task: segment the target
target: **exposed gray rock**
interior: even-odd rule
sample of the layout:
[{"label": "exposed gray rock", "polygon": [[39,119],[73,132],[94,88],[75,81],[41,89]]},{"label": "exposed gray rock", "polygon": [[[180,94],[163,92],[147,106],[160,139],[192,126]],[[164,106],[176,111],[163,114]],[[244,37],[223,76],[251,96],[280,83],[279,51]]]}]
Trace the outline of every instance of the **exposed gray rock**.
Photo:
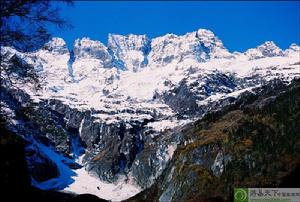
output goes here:
[{"label": "exposed gray rock", "polygon": [[160,176],[160,175],[166,167],[169,162],[172,158],[174,152],[178,144],[182,142],[182,135],[179,128],[175,128],[174,130],[171,130],[154,137],[153,139],[148,139],[145,142],[144,150],[137,155],[133,164],[131,168],[131,174],[132,176],[142,188],[146,188],[151,186],[154,182],[156,178]]},{"label": "exposed gray rock", "polygon": [[227,164],[231,159],[231,156],[229,155],[224,155],[222,151],[220,151],[217,155],[212,166],[211,165],[211,169],[213,173],[216,177],[220,177],[222,173],[223,173],[225,168]]},{"label": "exposed gray rock", "polygon": [[167,92],[162,95],[157,95],[157,97],[163,100],[167,104],[175,111],[182,116],[183,115],[189,115],[187,116],[196,115],[200,115],[208,111],[205,107],[210,107],[211,105],[203,107],[198,104],[198,102],[203,100],[214,94],[218,93],[222,93],[226,94],[234,91],[237,86],[236,78],[232,75],[228,75],[216,71],[215,73],[207,75],[198,75],[197,79],[192,83],[187,83],[186,80],[182,80],[178,86]]}]

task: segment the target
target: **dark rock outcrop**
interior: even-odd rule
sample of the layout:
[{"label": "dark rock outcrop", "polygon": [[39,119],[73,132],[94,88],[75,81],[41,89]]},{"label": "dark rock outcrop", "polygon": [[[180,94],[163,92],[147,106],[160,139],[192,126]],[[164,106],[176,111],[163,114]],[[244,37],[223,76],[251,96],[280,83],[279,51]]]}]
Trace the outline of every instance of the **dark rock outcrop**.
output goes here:
[{"label": "dark rock outcrop", "polygon": [[42,182],[50,179],[58,177],[59,175],[60,174],[56,165],[53,161],[40,152],[38,148],[27,148],[26,150],[26,154],[27,166],[29,170],[29,172],[32,178],[38,182]]}]

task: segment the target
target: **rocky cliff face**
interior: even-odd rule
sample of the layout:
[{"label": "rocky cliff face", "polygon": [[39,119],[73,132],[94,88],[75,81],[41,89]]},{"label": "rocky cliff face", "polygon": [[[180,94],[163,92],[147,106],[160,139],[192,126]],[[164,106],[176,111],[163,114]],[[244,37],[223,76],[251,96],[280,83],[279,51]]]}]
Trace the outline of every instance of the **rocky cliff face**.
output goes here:
[{"label": "rocky cliff face", "polygon": [[148,63],[148,59],[147,58],[149,53],[151,49],[151,41],[145,36],[147,35],[133,35],[131,34],[127,36],[118,35],[114,34],[110,34],[108,37],[108,47],[111,51],[113,55],[115,60],[115,64],[119,64],[119,67],[126,69],[130,71],[137,71],[144,67],[146,67]]},{"label": "rocky cliff face", "polygon": [[234,104],[217,111],[209,113],[193,124],[185,126],[181,131],[183,138],[172,159],[159,179],[149,189],[126,201],[141,201],[145,200],[158,201],[232,201],[233,187],[281,187],[287,184],[299,187],[299,183],[291,178],[299,168],[300,159],[299,152],[300,130],[298,122],[299,115],[300,89],[299,80],[295,80],[289,86],[279,81],[274,81],[272,85],[267,85],[262,88],[255,89],[256,94],[242,93]]},{"label": "rocky cliff face", "polygon": [[[1,85],[1,114],[6,117],[8,127],[27,141],[26,152],[30,170],[35,181],[34,185],[43,189],[64,189],[74,184],[75,177],[82,168],[103,181],[114,183],[122,182],[139,187],[139,190],[149,188],[164,171],[177,153],[178,147],[196,141],[197,136],[188,139],[185,132],[187,126],[211,111],[238,104],[243,110],[248,101],[273,90],[276,93],[293,79],[299,77],[299,46],[293,44],[289,49],[282,51],[272,42],[268,42],[244,53],[230,53],[223,44],[211,31],[202,29],[180,36],[170,34],[150,40],[144,35],[132,35],[124,36],[113,34],[109,35],[108,45],[86,38],[76,40],[72,51],[68,51],[64,39],[54,38],[41,49],[35,52],[21,53],[10,47],[2,47],[1,54],[5,60],[1,68],[1,78],[6,79]],[[220,161],[229,162],[230,155],[221,151],[221,145],[213,144],[190,152],[191,156],[203,156],[203,161],[193,163],[212,168],[213,176],[220,176],[226,166]],[[21,72],[13,71],[14,67],[25,67],[32,70],[35,80],[20,80],[25,77]],[[116,200],[125,199],[137,193],[137,189],[130,194]],[[172,184],[170,190],[177,189],[177,184]],[[259,86],[269,86],[261,92]],[[210,152],[214,157],[205,158]],[[272,102],[272,96],[264,102]],[[96,194],[104,194],[96,189]],[[88,185],[79,184],[83,187]]]}]

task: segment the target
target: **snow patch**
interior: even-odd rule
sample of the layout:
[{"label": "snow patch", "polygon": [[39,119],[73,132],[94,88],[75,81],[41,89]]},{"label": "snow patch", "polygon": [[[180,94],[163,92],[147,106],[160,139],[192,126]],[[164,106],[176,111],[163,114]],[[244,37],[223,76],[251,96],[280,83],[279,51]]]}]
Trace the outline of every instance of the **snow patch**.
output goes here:
[{"label": "snow patch", "polygon": [[132,178],[129,178],[128,182],[125,182],[125,179],[121,179],[118,183],[114,184],[108,183],[102,181],[98,178],[89,174],[84,168],[81,168],[73,171],[77,174],[71,178],[73,178],[74,182],[64,189],[65,192],[73,192],[79,194],[83,194],[87,193],[92,194],[104,199],[114,201],[120,201],[125,200],[135,195],[141,191],[141,187],[140,189],[134,182]]}]

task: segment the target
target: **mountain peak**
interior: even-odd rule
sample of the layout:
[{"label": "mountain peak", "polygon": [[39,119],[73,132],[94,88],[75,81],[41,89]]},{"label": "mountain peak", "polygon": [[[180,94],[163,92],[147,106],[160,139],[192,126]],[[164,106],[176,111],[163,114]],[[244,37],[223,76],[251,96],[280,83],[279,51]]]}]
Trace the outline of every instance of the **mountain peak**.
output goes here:
[{"label": "mountain peak", "polygon": [[197,37],[215,37],[215,35],[212,31],[205,29],[200,29],[202,28],[199,29],[196,31]]},{"label": "mountain peak", "polygon": [[153,39],[151,44],[152,46],[152,50],[150,54],[149,53],[150,58],[149,60],[151,64],[157,65],[164,66],[171,63],[177,63],[187,59],[190,60],[194,60],[198,62],[204,62],[216,58],[228,58],[232,56],[228,51],[223,45],[222,41],[218,39],[212,31],[204,29],[199,29],[199,30],[192,32],[186,34],[181,36],[178,36],[174,34],[167,34],[163,36]]},{"label": "mountain peak", "polygon": [[267,57],[282,56],[283,54],[282,50],[272,41],[266,41],[266,42],[256,48],[262,53],[263,56]]},{"label": "mountain peak", "polygon": [[66,43],[62,38],[54,37],[46,43],[43,47],[42,49],[45,50],[58,54],[64,54],[68,53],[68,49]]},{"label": "mountain peak", "polygon": [[149,54],[151,47],[151,42],[147,37],[146,35],[137,35],[131,34],[127,35],[109,34],[108,39],[108,49],[111,51],[116,62],[124,66],[124,68],[132,71],[136,71],[141,68],[146,66],[148,62],[147,61],[147,55]]},{"label": "mountain peak", "polygon": [[272,41],[267,41],[262,44],[256,47],[257,48],[248,49],[244,54],[249,57],[250,60],[262,58],[267,57],[283,56],[284,54],[282,50]]},{"label": "mountain peak", "polygon": [[288,50],[289,49],[293,51],[298,52],[300,51],[300,47],[295,43],[293,43],[289,46]]},{"label": "mountain peak", "polygon": [[275,46],[277,45],[273,42],[275,41],[266,41],[261,45],[260,46],[264,45],[267,46]]},{"label": "mountain peak", "polygon": [[198,29],[200,30],[196,31],[196,38],[199,39],[200,45],[203,50],[208,56],[208,58],[227,58],[231,56],[231,55],[228,51],[224,46],[222,42],[212,31],[205,29]]},{"label": "mountain peak", "polygon": [[297,44],[293,43],[288,47],[290,48],[287,48],[284,52],[284,53],[287,57],[288,55],[297,53],[299,56],[300,48]]},{"label": "mountain peak", "polygon": [[75,58],[90,58],[99,59],[105,62],[110,61],[111,59],[111,57],[105,45],[99,41],[95,40],[91,40],[91,39],[87,37],[83,37],[85,38],[75,40],[74,45],[74,52]]}]

